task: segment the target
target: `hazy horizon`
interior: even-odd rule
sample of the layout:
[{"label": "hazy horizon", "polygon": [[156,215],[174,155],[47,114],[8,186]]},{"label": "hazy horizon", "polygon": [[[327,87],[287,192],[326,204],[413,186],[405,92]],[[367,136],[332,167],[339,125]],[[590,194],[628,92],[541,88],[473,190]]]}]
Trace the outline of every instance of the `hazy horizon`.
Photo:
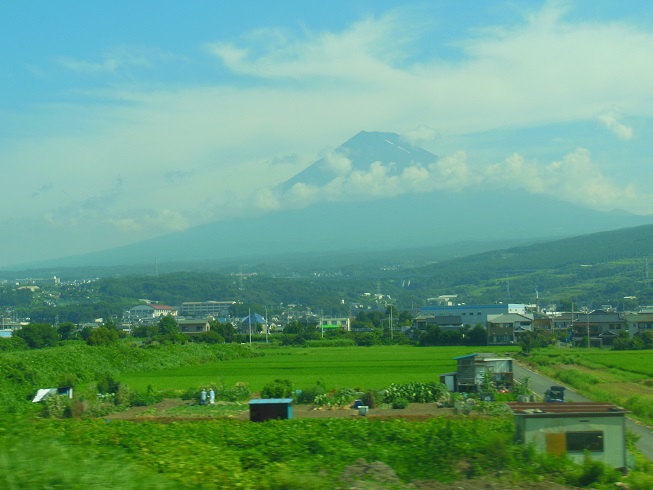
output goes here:
[{"label": "hazy horizon", "polygon": [[[416,192],[479,192],[486,188],[516,190],[601,211],[620,209],[634,214],[653,215],[653,194],[645,183],[653,178],[647,134],[653,122],[653,6],[644,2],[620,4],[608,1],[544,1],[518,5],[508,1],[427,3],[368,0],[314,5],[295,1],[257,5],[212,3],[182,4],[176,2],[99,4],[75,1],[58,4],[7,4],[1,10],[5,68],[2,72],[0,162],[4,177],[0,266],[86,253],[121,246],[216,221],[282,213],[331,199],[356,204],[356,200],[389,199]],[[391,132],[439,157],[396,177],[385,163],[360,171],[334,149],[361,131]],[[280,195],[275,189],[319,159],[328,160],[336,184],[321,186],[297,186]]]}]

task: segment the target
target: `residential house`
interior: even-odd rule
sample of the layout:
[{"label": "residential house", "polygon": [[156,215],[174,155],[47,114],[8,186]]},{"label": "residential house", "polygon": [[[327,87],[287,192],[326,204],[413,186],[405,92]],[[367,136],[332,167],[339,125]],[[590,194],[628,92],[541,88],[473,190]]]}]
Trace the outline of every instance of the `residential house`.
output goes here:
[{"label": "residential house", "polygon": [[488,316],[487,323],[487,331],[488,345],[507,345],[516,344],[521,333],[528,331],[532,331],[533,318],[524,314],[507,313],[509,314],[494,315]]},{"label": "residential house", "polygon": [[181,333],[187,335],[195,335],[210,331],[210,325],[208,321],[204,320],[181,319],[177,321]]},{"label": "residential house", "polygon": [[642,312],[638,313],[626,313],[624,316],[629,334],[630,338],[636,334],[640,334],[648,331],[653,332],[653,313],[646,312]]},{"label": "residential house", "polygon": [[465,328],[464,327],[461,315],[418,315],[413,321],[413,328],[420,330],[426,330],[428,326],[437,325],[443,330],[456,330]]},{"label": "residential house", "polygon": [[260,332],[266,332],[268,328],[268,324],[266,319],[262,316],[255,313],[251,313],[251,314],[241,319],[241,324],[240,331],[245,334],[249,333],[256,334]]},{"label": "residential house", "polygon": [[532,330],[536,332],[544,333],[546,335],[552,335],[556,334],[564,337],[567,331],[556,331],[555,326],[554,318],[550,316],[537,313],[533,317],[532,326]]},{"label": "residential house", "polygon": [[628,326],[624,317],[621,313],[602,310],[595,310],[591,312],[581,312],[576,314],[573,326],[573,341],[574,345],[582,345],[587,342],[593,347],[600,347],[606,345],[612,345],[615,338],[617,338],[622,331],[628,331]]}]

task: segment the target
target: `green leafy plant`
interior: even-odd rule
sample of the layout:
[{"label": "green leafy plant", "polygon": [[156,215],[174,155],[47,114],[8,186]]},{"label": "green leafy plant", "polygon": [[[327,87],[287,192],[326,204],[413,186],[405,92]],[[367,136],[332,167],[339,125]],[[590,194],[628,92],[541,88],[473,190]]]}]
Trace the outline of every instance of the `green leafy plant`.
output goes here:
[{"label": "green leafy plant", "polygon": [[401,397],[397,397],[399,398],[395,398],[392,402],[392,408],[395,409],[404,409],[408,407],[409,403],[408,399]]},{"label": "green leafy plant", "polygon": [[383,402],[392,404],[396,399],[404,399],[409,402],[420,403],[428,403],[441,401],[448,397],[448,391],[445,385],[441,383],[426,383],[413,382],[404,384],[392,384],[384,391]]},{"label": "green leafy plant", "polygon": [[293,396],[293,390],[291,381],[286,379],[275,379],[274,381],[269,383],[264,386],[260,393],[262,398],[288,398]]}]

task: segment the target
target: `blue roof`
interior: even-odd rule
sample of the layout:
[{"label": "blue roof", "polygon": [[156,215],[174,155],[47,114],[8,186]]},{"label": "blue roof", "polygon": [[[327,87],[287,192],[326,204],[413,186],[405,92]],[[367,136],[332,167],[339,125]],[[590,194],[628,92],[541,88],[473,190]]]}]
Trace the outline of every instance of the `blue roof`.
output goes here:
[{"label": "blue roof", "polygon": [[292,403],[293,399],[291,398],[272,398],[268,399],[253,399],[249,401],[249,404],[287,404]]},{"label": "blue roof", "polygon": [[246,316],[240,320],[242,324],[246,324],[250,322],[253,324],[267,324],[266,319],[262,316],[258,314],[254,313],[250,315]]},{"label": "blue roof", "polygon": [[464,356],[455,357],[454,360],[458,360],[468,358],[475,357],[479,355],[476,353],[472,353],[474,354],[462,355]]}]

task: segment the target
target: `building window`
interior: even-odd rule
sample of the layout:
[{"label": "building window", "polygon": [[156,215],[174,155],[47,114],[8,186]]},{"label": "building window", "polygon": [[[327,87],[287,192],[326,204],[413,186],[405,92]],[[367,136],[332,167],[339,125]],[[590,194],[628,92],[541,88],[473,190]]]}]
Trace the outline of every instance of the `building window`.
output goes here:
[{"label": "building window", "polygon": [[604,452],[604,439],[602,431],[585,431],[583,432],[567,432],[566,437],[566,442],[567,452],[582,452],[586,451],[595,452]]}]

